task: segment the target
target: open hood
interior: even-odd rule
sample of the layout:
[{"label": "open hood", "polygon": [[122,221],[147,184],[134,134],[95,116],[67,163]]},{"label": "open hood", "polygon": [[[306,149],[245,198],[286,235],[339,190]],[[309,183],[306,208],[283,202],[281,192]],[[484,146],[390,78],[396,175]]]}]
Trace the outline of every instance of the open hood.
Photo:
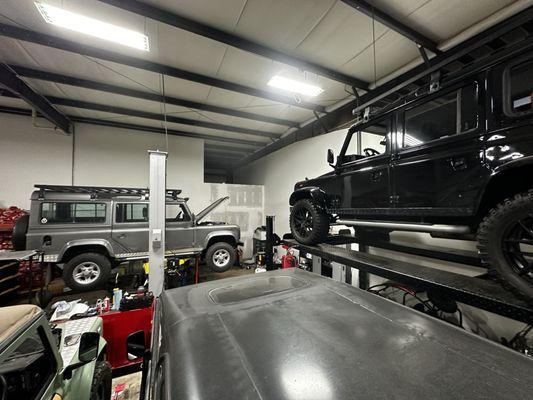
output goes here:
[{"label": "open hood", "polygon": [[229,198],[229,196],[227,196],[217,200],[213,203],[201,211],[196,215],[196,222],[199,222],[208,214]]}]

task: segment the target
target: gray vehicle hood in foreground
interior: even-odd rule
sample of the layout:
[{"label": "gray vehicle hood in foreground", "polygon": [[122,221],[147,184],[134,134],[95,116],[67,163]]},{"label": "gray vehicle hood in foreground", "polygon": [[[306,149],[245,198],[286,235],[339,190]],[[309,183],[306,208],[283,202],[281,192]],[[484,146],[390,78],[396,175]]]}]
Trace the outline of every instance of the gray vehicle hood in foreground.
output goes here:
[{"label": "gray vehicle hood in foreground", "polygon": [[229,196],[226,196],[219,199],[208,206],[201,211],[196,215],[196,222],[200,222],[203,218],[216,208],[225,201],[229,199]]},{"label": "gray vehicle hood in foreground", "polygon": [[171,399],[298,399],[302,400],[349,399],[526,399],[533,393],[533,359],[416,311],[359,289],[296,268],[226,279],[165,291],[161,297],[162,317],[162,353],[169,353],[168,380]]}]

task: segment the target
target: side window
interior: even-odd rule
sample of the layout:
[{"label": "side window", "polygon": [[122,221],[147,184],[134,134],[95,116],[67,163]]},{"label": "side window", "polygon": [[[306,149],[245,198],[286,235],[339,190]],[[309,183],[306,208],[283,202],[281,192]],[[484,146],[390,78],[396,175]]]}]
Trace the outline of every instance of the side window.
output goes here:
[{"label": "side window", "polygon": [[0,391],[3,395],[2,400],[13,400],[26,399],[31,400],[40,398],[52,380],[57,370],[57,366],[52,351],[49,347],[41,327],[24,340],[13,350],[4,357],[0,366]]},{"label": "side window", "polygon": [[116,209],[115,222],[119,223],[148,222],[148,209],[149,205],[146,203],[119,203],[116,205]]},{"label": "side window", "polygon": [[478,87],[477,82],[452,92],[425,102],[406,111],[405,114],[404,135],[401,143],[401,147],[411,147],[420,145],[430,141],[476,129],[478,125]]},{"label": "side window", "polygon": [[190,221],[191,217],[186,209],[183,204],[166,204],[166,222],[183,222]]},{"label": "side window", "polygon": [[521,115],[533,113],[533,60],[528,60],[528,61],[521,63],[510,68],[508,83],[510,85],[509,89],[511,109],[512,113]]},{"label": "side window", "polygon": [[351,134],[344,158],[344,162],[352,161],[363,158],[366,155],[376,155],[388,152],[388,147],[390,127],[390,118],[388,117],[371,125],[365,127],[361,129],[361,150],[368,149],[372,149],[377,152],[369,152],[361,154],[358,154],[357,133]]},{"label": "side window", "polygon": [[50,223],[103,223],[106,219],[106,204],[102,203],[83,203],[61,202],[45,202],[41,204],[41,224]]}]

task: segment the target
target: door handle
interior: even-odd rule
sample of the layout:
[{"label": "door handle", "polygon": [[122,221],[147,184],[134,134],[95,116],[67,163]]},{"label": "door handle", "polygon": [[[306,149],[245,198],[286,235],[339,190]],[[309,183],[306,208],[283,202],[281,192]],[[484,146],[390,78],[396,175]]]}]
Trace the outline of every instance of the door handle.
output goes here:
[{"label": "door handle", "polygon": [[452,158],[448,159],[448,161],[453,171],[458,171],[463,170],[467,168],[467,164],[465,158],[463,157],[459,157],[461,158]]},{"label": "door handle", "polygon": [[371,173],[371,180],[374,182],[376,182],[380,180],[382,176],[383,172],[381,171],[376,171]]},{"label": "door handle", "polygon": [[127,237],[127,234],[123,233],[119,234],[118,237],[119,239],[123,239],[123,238]]}]

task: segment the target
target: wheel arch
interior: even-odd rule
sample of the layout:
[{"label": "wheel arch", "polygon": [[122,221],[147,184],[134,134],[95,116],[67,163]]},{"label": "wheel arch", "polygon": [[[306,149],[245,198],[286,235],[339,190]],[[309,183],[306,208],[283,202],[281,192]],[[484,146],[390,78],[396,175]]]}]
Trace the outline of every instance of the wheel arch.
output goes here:
[{"label": "wheel arch", "polygon": [[298,201],[302,199],[307,199],[305,198],[311,199],[319,206],[325,210],[327,203],[327,195],[323,190],[318,187],[305,187],[300,189],[295,190],[291,195],[289,201],[290,206],[292,206]]},{"label": "wheel arch", "polygon": [[494,207],[506,199],[512,197],[516,194],[524,192],[533,187],[533,179],[527,179],[527,177],[533,177],[533,156],[529,156],[509,163],[495,170],[484,189],[477,209],[478,223],[482,220],[485,215]]},{"label": "wheel arch", "polygon": [[67,262],[74,257],[81,254],[86,253],[96,253],[104,255],[110,259],[114,257],[114,253],[112,248],[110,244],[107,240],[87,240],[83,239],[81,240],[77,240],[71,241],[65,244],[58,257],[58,262],[62,263]]},{"label": "wheel arch", "polygon": [[220,231],[222,232],[217,232],[209,234],[206,238],[204,252],[205,253],[209,247],[216,243],[223,242],[227,243],[233,246],[233,247],[237,247],[238,241],[236,237],[229,231]]}]

